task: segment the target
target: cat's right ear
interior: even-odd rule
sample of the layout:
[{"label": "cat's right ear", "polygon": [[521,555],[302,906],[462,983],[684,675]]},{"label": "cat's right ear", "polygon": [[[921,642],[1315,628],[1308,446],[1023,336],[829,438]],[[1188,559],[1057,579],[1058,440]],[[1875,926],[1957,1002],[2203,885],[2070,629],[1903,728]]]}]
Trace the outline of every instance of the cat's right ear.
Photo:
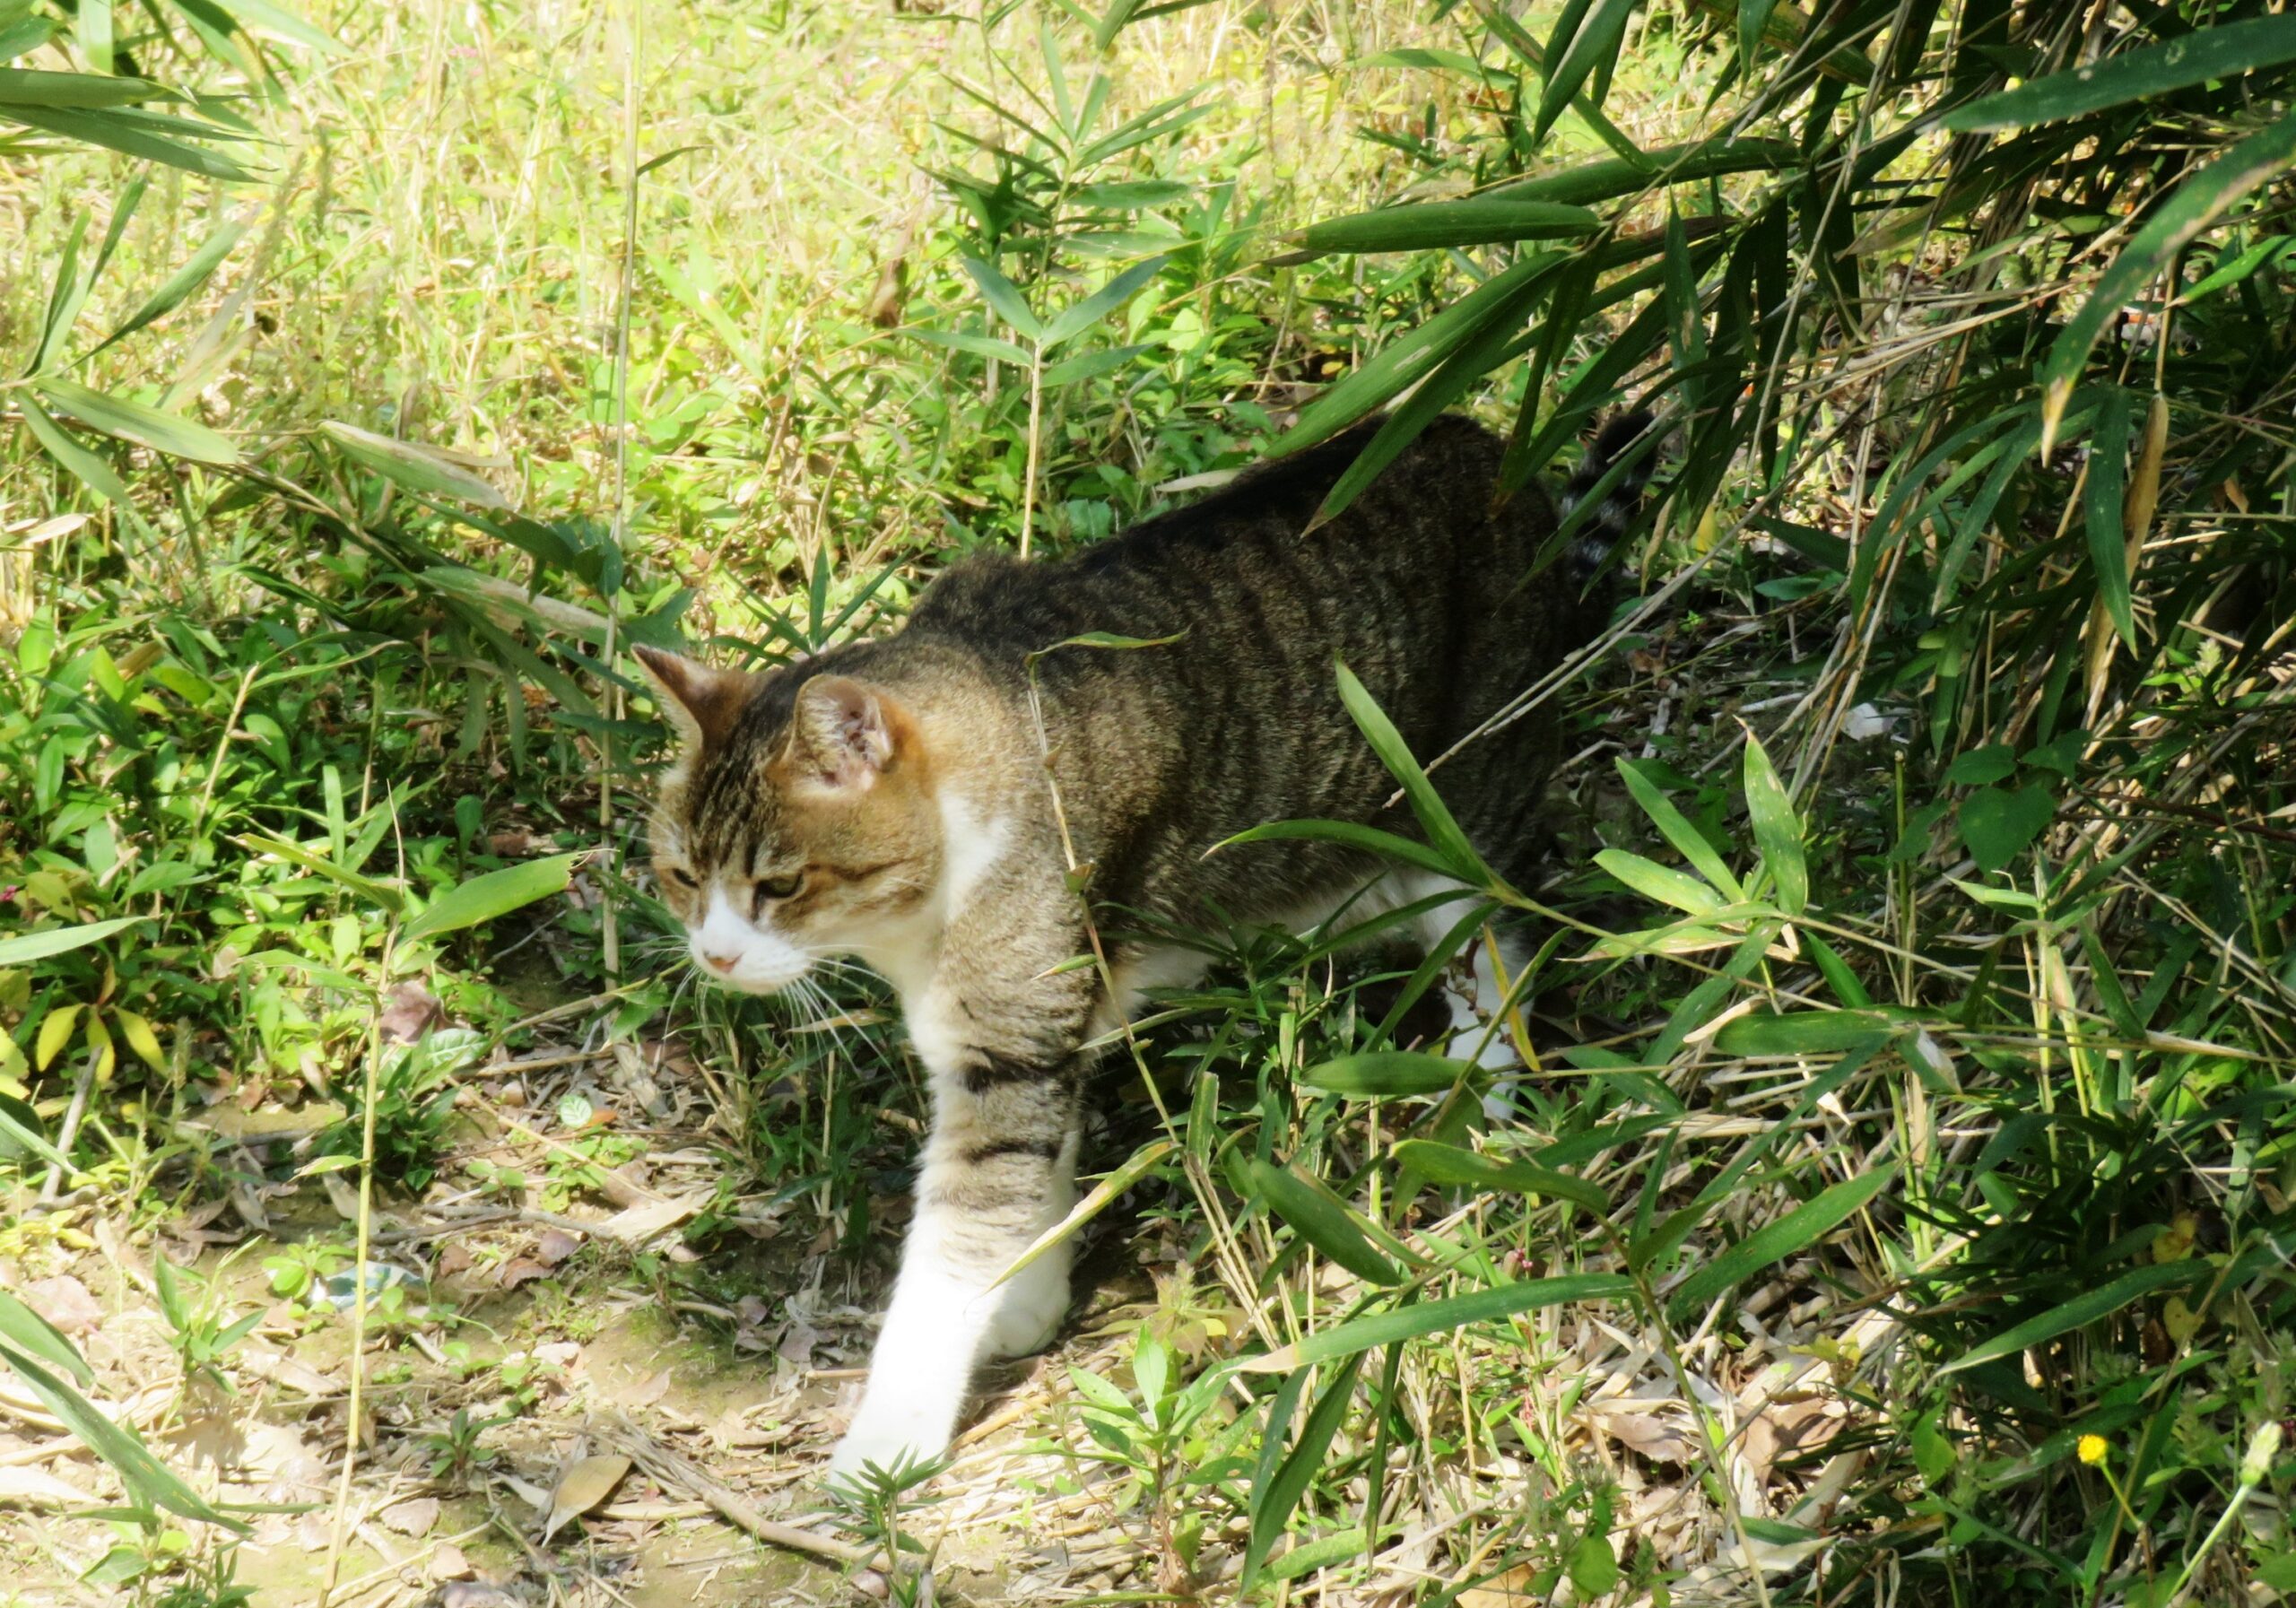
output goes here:
[{"label": "cat's right ear", "polygon": [[690,748],[700,749],[723,738],[747,701],[755,678],[745,673],[715,669],[688,657],[640,645],[633,648],[634,656],[657,691],[660,710]]}]

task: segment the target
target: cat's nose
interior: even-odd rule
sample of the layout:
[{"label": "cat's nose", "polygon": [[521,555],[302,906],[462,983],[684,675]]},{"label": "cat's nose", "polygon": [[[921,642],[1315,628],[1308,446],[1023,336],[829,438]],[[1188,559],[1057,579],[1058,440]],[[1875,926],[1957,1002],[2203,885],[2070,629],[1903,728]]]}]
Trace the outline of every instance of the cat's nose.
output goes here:
[{"label": "cat's nose", "polygon": [[728,953],[720,953],[705,950],[699,952],[699,958],[707,968],[721,975],[730,973],[736,962],[737,956]]}]

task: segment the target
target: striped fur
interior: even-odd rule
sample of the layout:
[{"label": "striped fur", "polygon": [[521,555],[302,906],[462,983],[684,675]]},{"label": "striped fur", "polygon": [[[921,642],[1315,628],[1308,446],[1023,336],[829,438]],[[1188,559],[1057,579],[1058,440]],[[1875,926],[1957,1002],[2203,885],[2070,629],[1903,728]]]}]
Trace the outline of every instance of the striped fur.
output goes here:
[{"label": "striped fur", "polygon": [[[1496,495],[1503,443],[1468,420],[1447,417],[1428,429],[1343,515],[1309,531],[1321,502],[1377,424],[1250,473],[1213,495],[1057,562],[978,555],[951,567],[892,638],[838,647],[764,677],[736,674],[640,650],[684,748],[661,788],[655,826],[656,871],[704,969],[734,987],[786,987],[823,956],[857,955],[893,981],[934,1096],[915,1221],[864,1399],[834,1470],[946,1445],[978,1357],[1042,1345],[1065,1309],[1066,1262],[1057,1248],[995,1289],[1010,1259],[1068,1210],[1085,1043],[1119,1023],[1144,988],[1189,976],[1187,955],[1125,932],[1205,925],[1213,909],[1246,921],[1312,923],[1387,870],[1352,847],[1318,841],[1213,847],[1263,821],[1315,817],[1415,830],[1338,699],[1333,664],[1345,662],[1421,756],[1441,752],[1589,637],[1608,612],[1599,588],[1529,583],[1559,521],[1544,494]],[[1525,876],[1538,846],[1539,798],[1559,741],[1549,708],[1465,748],[1440,774],[1445,798],[1471,839],[1502,874]],[[1574,551],[1589,571],[1630,520],[1645,472],[1638,466],[1615,483]],[[1648,423],[1638,416],[1609,427],[1563,495],[1582,499]],[[1090,944],[1068,859],[1071,847],[1096,907],[1114,979],[1068,963]],[[1439,882],[1388,879],[1373,891],[1393,906],[1447,887]],[[1091,632],[1175,641],[1135,649],[1060,645]]]}]

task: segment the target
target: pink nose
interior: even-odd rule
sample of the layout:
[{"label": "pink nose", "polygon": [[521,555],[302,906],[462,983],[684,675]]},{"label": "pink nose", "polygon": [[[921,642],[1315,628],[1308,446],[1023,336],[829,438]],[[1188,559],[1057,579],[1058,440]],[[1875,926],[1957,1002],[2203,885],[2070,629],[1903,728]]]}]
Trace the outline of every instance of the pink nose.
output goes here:
[{"label": "pink nose", "polygon": [[708,968],[722,975],[730,973],[736,962],[736,956],[704,952],[699,957]]}]

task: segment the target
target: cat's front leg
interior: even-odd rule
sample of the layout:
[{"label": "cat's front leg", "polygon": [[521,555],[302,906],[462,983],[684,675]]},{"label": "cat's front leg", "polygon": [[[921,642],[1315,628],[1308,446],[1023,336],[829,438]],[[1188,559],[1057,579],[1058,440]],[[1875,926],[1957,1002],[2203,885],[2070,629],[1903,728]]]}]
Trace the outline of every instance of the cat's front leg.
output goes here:
[{"label": "cat's front leg", "polygon": [[1010,1280],[997,1282],[1016,1257],[1070,1208],[1078,1136],[1074,1055],[1013,1056],[973,1051],[933,1072],[934,1122],[919,1176],[916,1212],[860,1406],[830,1466],[832,1479],[938,1455],[947,1447],[966,1399],[974,1366],[987,1356],[1026,1354],[1049,1342],[1068,1303],[1068,1248],[1057,1246]]}]

